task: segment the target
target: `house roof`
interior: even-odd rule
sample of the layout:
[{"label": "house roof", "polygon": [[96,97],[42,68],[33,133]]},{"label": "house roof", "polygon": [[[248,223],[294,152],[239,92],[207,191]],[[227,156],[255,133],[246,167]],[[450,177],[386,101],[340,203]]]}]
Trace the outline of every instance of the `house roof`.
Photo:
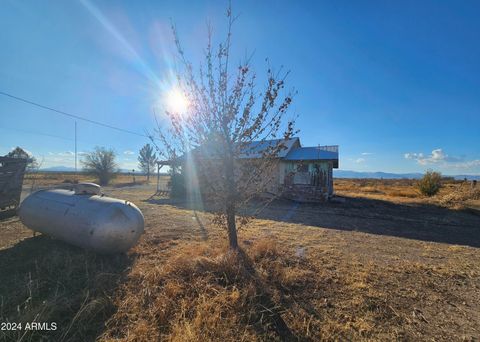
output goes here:
[{"label": "house roof", "polygon": [[240,154],[239,158],[245,159],[252,158],[250,159],[257,158],[261,158],[263,151],[270,147],[275,148],[282,141],[285,147],[285,148],[281,150],[278,154],[278,158],[282,158],[286,157],[289,152],[291,151],[293,146],[298,142],[299,146],[299,137],[294,138],[285,140],[283,139],[268,140],[262,141],[254,141],[250,143],[245,147],[243,152]]},{"label": "house roof", "polygon": [[[237,157],[241,159],[252,159],[261,158],[263,153],[267,148],[277,146],[278,143],[283,141],[285,148],[278,153],[278,158],[290,161],[313,160],[337,160],[334,167],[338,167],[338,146],[308,147],[301,147],[300,141],[298,137],[286,140],[280,139],[251,142],[244,147],[242,153]],[[194,154],[201,153],[202,156],[214,157],[219,154],[218,148],[212,143],[209,143],[193,149],[190,153]],[[178,162],[183,162],[186,156],[182,155],[175,160]]]},{"label": "house roof", "polygon": [[291,150],[286,156],[285,160],[295,161],[306,160],[338,160],[338,152],[330,151],[326,150],[321,147],[300,147]]},{"label": "house roof", "polygon": [[[275,148],[279,142],[283,141],[285,148],[278,152],[278,158],[284,158],[290,151],[296,142],[300,147],[299,138],[295,137],[295,138],[285,140],[281,139],[270,140],[260,141],[253,141],[247,144],[243,147],[243,151],[239,154],[238,158],[243,159],[252,159],[261,158],[264,151],[270,147]],[[203,157],[207,156],[211,158],[215,158],[215,156],[219,156],[220,152],[217,147],[212,141],[203,145],[199,147],[194,148],[190,153],[194,155],[199,153]],[[183,155],[179,157],[178,156],[177,161],[180,162],[184,161],[187,155]]]}]

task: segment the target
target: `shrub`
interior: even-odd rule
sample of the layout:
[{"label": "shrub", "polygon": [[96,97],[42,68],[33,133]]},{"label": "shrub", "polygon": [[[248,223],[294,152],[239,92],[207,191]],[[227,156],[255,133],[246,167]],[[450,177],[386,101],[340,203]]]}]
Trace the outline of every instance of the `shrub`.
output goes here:
[{"label": "shrub", "polygon": [[429,197],[434,195],[437,194],[440,189],[442,184],[441,185],[442,178],[441,173],[432,171],[427,171],[423,177],[418,181],[417,186],[417,187],[421,194],[425,196],[429,196]]},{"label": "shrub", "polygon": [[170,182],[171,190],[170,194],[171,198],[180,199],[181,199],[185,198],[186,194],[185,181],[183,174],[178,173],[174,173],[172,172],[170,176]]},{"label": "shrub", "polygon": [[82,164],[87,172],[93,174],[98,178],[100,185],[107,185],[111,179],[115,176],[117,165],[115,161],[116,155],[113,150],[100,147],[96,147],[94,151],[86,155],[84,160],[82,160]]}]

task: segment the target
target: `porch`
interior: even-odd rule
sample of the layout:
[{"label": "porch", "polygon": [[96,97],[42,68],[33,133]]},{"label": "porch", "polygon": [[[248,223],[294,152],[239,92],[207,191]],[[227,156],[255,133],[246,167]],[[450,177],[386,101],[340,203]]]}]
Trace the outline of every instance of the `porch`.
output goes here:
[{"label": "porch", "polygon": [[333,181],[331,177],[331,172],[328,170],[318,170],[314,172],[290,172],[284,177],[284,181],[281,187],[281,196],[285,198],[301,202],[316,202],[328,200],[328,199],[333,193]]}]

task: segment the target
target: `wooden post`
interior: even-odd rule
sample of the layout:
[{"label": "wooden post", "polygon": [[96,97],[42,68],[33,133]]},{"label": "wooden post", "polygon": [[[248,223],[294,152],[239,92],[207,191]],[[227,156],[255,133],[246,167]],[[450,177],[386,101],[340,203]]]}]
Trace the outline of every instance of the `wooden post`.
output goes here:
[{"label": "wooden post", "polygon": [[157,194],[159,191],[159,181],[160,177],[159,173],[160,169],[160,163],[157,162]]}]

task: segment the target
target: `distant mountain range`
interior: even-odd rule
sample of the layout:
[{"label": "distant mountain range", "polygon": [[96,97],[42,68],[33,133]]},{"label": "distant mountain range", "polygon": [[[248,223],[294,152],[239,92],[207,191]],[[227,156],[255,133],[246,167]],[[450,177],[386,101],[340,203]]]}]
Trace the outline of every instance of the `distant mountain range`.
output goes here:
[{"label": "distant mountain range", "polygon": [[[339,178],[352,178],[375,179],[404,179],[402,178],[411,179],[419,179],[424,175],[421,173],[398,173],[376,172],[364,172],[344,170],[334,170],[334,177]],[[39,171],[45,172],[75,172],[74,168],[65,166],[53,166],[55,167],[44,168]],[[458,180],[462,180],[466,178],[469,180],[480,180],[480,175],[455,175],[451,176]],[[120,172],[125,173],[131,172],[131,170],[124,169],[120,169]],[[137,170],[135,174],[140,174]]]},{"label": "distant mountain range", "polygon": [[45,172],[74,172],[75,170],[74,168],[65,166],[52,166],[54,167],[44,168],[40,169],[40,171]]},{"label": "distant mountain range", "polygon": [[[344,170],[333,170],[334,177],[339,178],[352,178],[375,179],[419,179],[424,175],[421,173],[397,173],[375,172],[364,172]],[[480,175],[453,175],[452,177],[458,180],[462,180],[466,178],[469,180],[480,180]]]},{"label": "distant mountain range", "polygon": [[377,179],[383,178],[384,179],[399,179],[403,178],[414,179],[419,179],[424,175],[420,173],[406,173],[402,174],[382,172],[362,172],[358,171],[340,170],[333,170],[334,177],[339,178],[355,178],[372,179],[376,178]]}]

